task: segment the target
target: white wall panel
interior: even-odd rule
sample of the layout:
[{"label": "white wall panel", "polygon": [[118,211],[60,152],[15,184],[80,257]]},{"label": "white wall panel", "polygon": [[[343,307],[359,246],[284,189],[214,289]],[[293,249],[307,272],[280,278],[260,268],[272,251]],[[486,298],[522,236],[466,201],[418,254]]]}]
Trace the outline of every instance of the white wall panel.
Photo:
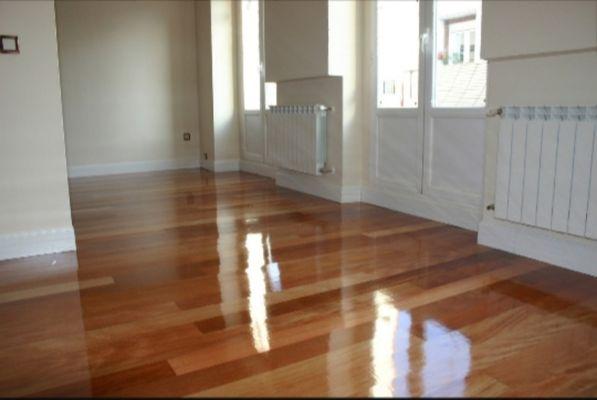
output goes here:
[{"label": "white wall panel", "polygon": [[432,191],[439,196],[465,204],[475,205],[479,203],[482,190],[483,171],[480,167],[483,163],[484,133],[485,123],[483,118],[455,117],[447,117],[435,116],[432,120],[429,138],[426,142],[427,151],[426,158],[428,167],[426,171],[427,190]]},{"label": "white wall panel", "polygon": [[245,125],[244,152],[247,158],[257,161],[262,161],[264,154],[264,132],[261,115],[259,114],[245,114]]},{"label": "white wall panel", "polygon": [[385,115],[378,117],[378,135],[376,168],[377,178],[389,182],[401,184],[416,189],[420,180],[419,172],[420,154],[418,143],[419,138],[418,133],[418,121],[417,117],[401,117]]}]

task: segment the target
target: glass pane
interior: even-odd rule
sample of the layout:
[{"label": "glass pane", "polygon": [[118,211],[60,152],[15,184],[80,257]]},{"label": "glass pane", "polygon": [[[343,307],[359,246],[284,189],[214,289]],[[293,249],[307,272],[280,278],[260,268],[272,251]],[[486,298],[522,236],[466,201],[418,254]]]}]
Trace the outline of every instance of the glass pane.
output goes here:
[{"label": "glass pane", "polygon": [[394,1],[390,0],[379,0],[377,4],[377,104],[379,108],[416,108],[418,104],[419,56],[419,3],[415,0]]},{"label": "glass pane", "polygon": [[265,102],[266,110],[269,106],[273,106],[277,105],[277,87],[276,82],[266,82],[265,85]]},{"label": "glass pane", "polygon": [[437,0],[435,11],[435,38],[434,53],[435,63],[434,74],[433,103],[435,107],[485,107],[485,102],[487,69],[485,60],[480,59],[481,1],[477,0],[455,1]]},{"label": "glass pane", "polygon": [[260,110],[260,84],[261,80],[260,65],[260,54],[259,50],[260,46],[259,23],[259,0],[242,0],[242,55],[243,77],[244,106],[246,110]]}]

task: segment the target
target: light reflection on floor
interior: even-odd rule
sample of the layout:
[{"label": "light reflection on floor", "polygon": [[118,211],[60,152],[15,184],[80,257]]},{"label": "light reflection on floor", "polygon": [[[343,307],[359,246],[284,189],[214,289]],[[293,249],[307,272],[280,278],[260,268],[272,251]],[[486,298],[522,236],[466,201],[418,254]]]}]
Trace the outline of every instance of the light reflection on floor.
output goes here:
[{"label": "light reflection on floor", "polygon": [[265,352],[270,350],[270,345],[269,332],[267,324],[267,316],[266,297],[267,291],[265,274],[263,269],[265,265],[265,261],[263,243],[263,238],[261,233],[247,233],[245,241],[245,246],[247,253],[247,267],[245,271],[247,277],[249,293],[249,313],[251,320],[250,325],[255,349],[259,352]]},{"label": "light reflection on floor", "polygon": [[[375,331],[371,344],[372,371],[375,380],[369,394],[373,396],[390,397],[429,396],[439,389],[449,388],[449,396],[466,396],[466,379],[469,373],[471,361],[470,341],[458,331],[452,331],[433,319],[423,322],[422,336],[414,335],[412,318],[410,312],[398,310],[393,304],[392,298],[377,290],[374,294],[376,309]],[[414,360],[422,360],[422,365],[417,364]],[[422,350],[422,357],[416,354]]]},{"label": "light reflection on floor", "polygon": [[[422,377],[424,388],[424,394],[430,394],[442,387],[442,394],[452,396],[461,397],[466,395],[466,379],[469,373],[471,362],[470,341],[458,331],[451,331],[435,320],[424,321],[424,340],[423,344],[424,362]],[[450,387],[450,393],[445,392],[446,387]]]}]

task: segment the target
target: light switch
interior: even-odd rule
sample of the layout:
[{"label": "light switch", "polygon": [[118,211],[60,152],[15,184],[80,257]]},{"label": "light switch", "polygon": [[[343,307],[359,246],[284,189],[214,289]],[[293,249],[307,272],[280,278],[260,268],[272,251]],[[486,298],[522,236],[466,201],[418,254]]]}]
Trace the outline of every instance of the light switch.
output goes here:
[{"label": "light switch", "polygon": [[19,50],[18,37],[10,35],[0,35],[0,53],[9,54],[18,54]]}]

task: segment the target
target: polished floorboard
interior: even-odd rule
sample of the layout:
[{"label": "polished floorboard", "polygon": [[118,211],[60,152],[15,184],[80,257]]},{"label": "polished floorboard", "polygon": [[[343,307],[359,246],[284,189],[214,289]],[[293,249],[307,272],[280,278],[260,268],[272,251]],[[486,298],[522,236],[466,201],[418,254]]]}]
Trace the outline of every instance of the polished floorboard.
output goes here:
[{"label": "polished floorboard", "polygon": [[597,396],[597,279],[476,244],[476,233],[361,203],[342,205],[275,186],[271,180],[250,174],[232,172],[215,175],[202,170],[172,171],[74,179],[70,182],[73,222],[76,230],[78,251],[0,262],[0,396],[511,396]]}]

